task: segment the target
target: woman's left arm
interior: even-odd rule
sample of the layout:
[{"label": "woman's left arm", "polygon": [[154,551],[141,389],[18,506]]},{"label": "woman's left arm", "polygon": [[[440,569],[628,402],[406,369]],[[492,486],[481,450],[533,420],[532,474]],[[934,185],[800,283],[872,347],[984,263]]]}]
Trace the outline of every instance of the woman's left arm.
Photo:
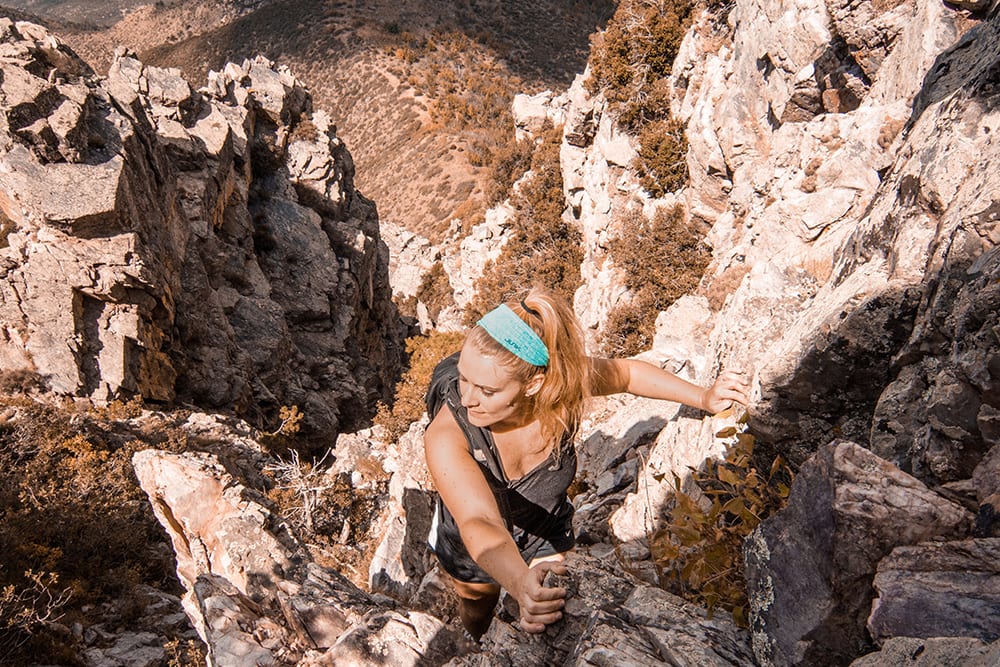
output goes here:
[{"label": "woman's left arm", "polygon": [[722,372],[710,387],[704,388],[645,361],[634,359],[614,359],[592,358],[592,392],[595,396],[626,392],[639,396],[677,402],[712,413],[716,413],[726,409],[734,402],[746,405],[748,401],[749,385],[744,374],[732,371]]}]

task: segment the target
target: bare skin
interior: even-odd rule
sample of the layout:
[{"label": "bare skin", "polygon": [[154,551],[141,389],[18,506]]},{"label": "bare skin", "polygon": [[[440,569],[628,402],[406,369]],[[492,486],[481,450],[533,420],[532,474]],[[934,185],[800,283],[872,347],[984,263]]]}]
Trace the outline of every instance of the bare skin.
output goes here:
[{"label": "bare skin", "polygon": [[[425,452],[433,482],[442,500],[455,519],[470,556],[500,585],[454,582],[459,599],[460,616],[464,626],[476,639],[488,629],[502,587],[519,603],[521,629],[536,634],[562,616],[566,589],[542,585],[548,570],[563,575],[567,570],[561,562],[550,560],[525,564],[508,530],[488,484],[468,450],[466,439],[450,410],[440,410],[425,432]],[[491,358],[466,343],[458,363],[460,396],[472,425],[491,429],[508,479],[518,479],[550,456],[552,443],[538,448],[539,423],[532,413],[530,397],[538,390],[544,377],[540,374],[522,384]],[[741,373],[723,373],[710,388],[703,388],[645,362],[594,358],[592,395],[605,395],[624,392],[678,402],[710,412],[720,412],[735,402],[747,404],[747,385]]]}]

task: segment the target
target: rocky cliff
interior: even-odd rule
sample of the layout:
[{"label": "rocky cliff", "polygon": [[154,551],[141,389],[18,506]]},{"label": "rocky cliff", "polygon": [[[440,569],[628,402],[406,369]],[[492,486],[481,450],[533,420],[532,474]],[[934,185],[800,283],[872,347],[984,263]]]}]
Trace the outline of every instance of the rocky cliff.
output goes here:
[{"label": "rocky cliff", "polygon": [[173,70],[146,67],[127,52],[119,51],[106,77],[96,77],[84,63],[38,26],[4,20],[0,26],[3,54],[2,174],[0,181],[2,219],[0,317],[3,324],[0,358],[5,369],[27,369],[43,375],[55,393],[104,401],[139,396],[150,404],[188,403],[210,409],[231,409],[260,424],[273,420],[279,405],[298,405],[305,414],[310,433],[330,435],[369,416],[374,400],[386,397],[401,359],[396,314],[390,300],[387,249],[380,239],[375,205],[354,190],[352,159],[322,111],[314,114],[308,90],[289,73],[261,59],[227,67],[198,92]]},{"label": "rocky cliff", "polygon": [[[630,297],[607,246],[626,210],[681,205],[689,221],[708,230],[714,259],[699,288],[659,315],[655,346],[643,356],[703,383],[724,367],[743,367],[755,380],[747,427],[764,452],[784,454],[798,471],[786,508],[761,524],[744,546],[751,626],[744,630],[720,610],[714,616],[661,590],[648,539],[662,526],[676,490],[673,478],[722,455],[741,427],[728,415],[706,418],[664,403],[616,397],[595,405],[578,443],[585,490],[575,497],[580,545],[567,586],[573,591],[565,620],[531,641],[518,632],[506,606],[480,645],[469,645],[456,631],[453,602],[424,545],[431,491],[420,453],[420,421],[397,443],[381,442],[378,430],[346,434],[337,441],[328,476],[349,479],[355,495],[388,495],[384,513],[366,519],[377,543],[365,581],[351,581],[326,567],[263,497],[261,480],[246,472],[268,456],[257,445],[221,433],[200,453],[139,452],[133,460],[136,473],[175,549],[186,611],[208,648],[210,664],[697,665],[992,665],[1000,661],[997,511],[1000,474],[999,190],[1000,8],[993,3],[944,4],[930,0],[878,3],[738,1],[702,11],[685,37],[669,81],[673,111],[687,126],[689,186],[656,200],[643,192],[631,166],[637,141],[619,128],[604,99],[588,95],[580,78],[567,93],[518,100],[520,125],[529,135],[545,116],[565,123],[561,153],[567,212],[583,232],[586,253],[575,307],[596,338],[612,306]],[[292,79],[260,62],[230,67],[195,94],[177,77],[120,54],[106,80],[48,63],[74,60],[47,37],[21,24],[7,27],[13,57],[31,65],[4,71],[8,132],[5,196],[4,362],[48,373],[55,390],[95,398],[137,391],[152,400],[230,401],[236,394],[274,405],[328,399],[356,389],[378,394],[375,377],[393,364],[384,264],[371,207],[350,188],[350,162],[318,113]],[[427,267],[440,252],[462,306],[480,268],[506,241],[502,206],[466,238],[439,250],[406,234],[394,243]],[[67,185],[92,188],[83,217],[65,215]],[[337,422],[337,411],[317,409],[314,428]],[[7,92],[19,80],[39,94]],[[262,329],[284,336],[263,346]],[[34,301],[37,280],[51,299]]]}]

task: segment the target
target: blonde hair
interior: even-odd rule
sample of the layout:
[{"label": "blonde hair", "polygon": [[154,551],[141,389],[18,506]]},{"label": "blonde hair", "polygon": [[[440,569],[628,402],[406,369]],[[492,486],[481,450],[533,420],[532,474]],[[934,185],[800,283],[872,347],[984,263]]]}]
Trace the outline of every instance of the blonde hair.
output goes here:
[{"label": "blonde hair", "polygon": [[565,301],[547,290],[535,287],[519,298],[505,304],[537,333],[549,351],[549,364],[545,367],[536,366],[520,358],[505,348],[480,326],[472,327],[466,338],[477,350],[490,357],[509,370],[514,378],[523,384],[539,373],[543,373],[543,380],[539,390],[529,398],[532,402],[533,416],[539,421],[542,437],[555,445],[557,454],[565,437],[575,435],[583,414],[585,400],[589,397],[590,381],[590,362],[586,352],[582,330],[571,308]]}]

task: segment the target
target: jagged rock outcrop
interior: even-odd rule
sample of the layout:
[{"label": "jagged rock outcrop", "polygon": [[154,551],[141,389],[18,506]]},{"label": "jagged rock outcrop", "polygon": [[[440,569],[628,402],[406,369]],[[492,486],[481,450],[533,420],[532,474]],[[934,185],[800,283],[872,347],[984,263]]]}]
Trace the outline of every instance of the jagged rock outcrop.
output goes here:
[{"label": "jagged rock outcrop", "polygon": [[0,358],[7,369],[25,368],[43,374],[55,392],[101,400],[138,395],[152,402],[186,401],[212,408],[233,408],[255,418],[270,417],[276,406],[298,404],[312,433],[331,433],[368,412],[375,397],[385,396],[400,359],[398,320],[390,300],[386,248],[380,240],[375,206],[354,190],[352,160],[323,112],[313,113],[309,91],[289,73],[260,58],[212,74],[206,88],[196,92],[173,70],[147,67],[124,51],[118,53],[106,78],[95,77],[80,60],[38,26],[1,19],[3,79],[0,136],[2,234],[0,246]]},{"label": "jagged rock outcrop", "polygon": [[177,557],[177,573],[187,592],[184,598],[185,609],[209,649],[209,665],[308,665],[341,664],[337,660],[355,660],[351,664],[401,664],[440,664],[469,648],[458,631],[425,613],[394,610],[392,600],[363,592],[338,573],[311,562],[308,552],[285,522],[262,505],[256,493],[238,481],[219,457],[206,453],[173,454],[146,449],[133,456],[134,469],[156,515],[172,541]]},{"label": "jagged rock outcrop", "polygon": [[559,582],[571,591],[563,620],[551,628],[543,639],[530,640],[514,627],[517,609],[505,607],[480,646],[474,647],[462,638],[457,621],[447,625],[427,613],[403,610],[389,597],[363,592],[340,575],[310,561],[308,553],[284,521],[267,510],[252,491],[227,470],[233,466],[212,453],[173,454],[147,449],[132,457],[136,474],[177,553],[177,574],[187,590],[184,607],[208,646],[211,665],[420,665],[620,664],[653,665],[668,663],[710,665],[754,665],[748,637],[721,613],[710,619],[706,611],[623,573],[612,555],[603,562],[594,556],[573,555],[569,574]]},{"label": "jagged rock outcrop", "polygon": [[[673,69],[673,113],[687,121],[689,187],[655,201],[641,191],[629,166],[637,141],[621,132],[603,100],[587,96],[580,77],[569,92],[562,159],[568,214],[578,220],[585,241],[584,281],[574,304],[585,324],[599,332],[611,308],[627,297],[606,244],[626,208],[653,209],[682,202],[694,224],[708,224],[714,260],[698,291],[661,314],[661,335],[649,356],[706,383],[720,367],[744,368],[754,376],[750,427],[762,452],[786,455],[798,467],[836,436],[853,440],[886,460],[880,467],[887,483],[893,464],[971,510],[981,507],[976,529],[965,518],[952,537],[988,536],[996,509],[995,464],[987,464],[1000,432],[998,426],[997,245],[997,80],[1000,10],[995,3],[977,6],[975,16],[944,3],[920,1],[881,4],[834,2],[780,6],[766,1],[742,0],[719,13],[703,13],[685,38]],[[672,478],[723,449],[712,423],[664,408],[662,422],[612,460],[614,471],[601,471],[603,490],[613,488],[619,467],[645,446],[636,483],[610,517],[611,536],[628,555],[643,555],[642,543],[657,529],[674,488]],[[857,586],[869,589],[880,560],[897,544],[890,540],[867,559]],[[852,632],[866,641],[867,601],[853,606]],[[610,496],[584,495],[588,515]],[[851,540],[864,544],[867,527],[855,526]],[[822,549],[803,558],[827,559]],[[603,430],[598,416],[586,429]],[[676,343],[683,335],[697,338],[686,345]],[[961,598],[961,583],[948,590]]]},{"label": "jagged rock outcrop", "polygon": [[[953,538],[968,534],[973,516],[966,509],[932,492],[922,483],[854,443],[838,441],[824,447],[802,467],[795,480],[787,507],[763,522],[745,544],[747,585],[750,602],[754,652],[763,665],[838,665],[855,657],[866,642],[865,626],[872,606],[872,580],[880,563],[896,547],[915,544],[935,538]],[[959,599],[959,588],[948,587],[948,594]],[[950,635],[943,626],[937,636]]]}]

